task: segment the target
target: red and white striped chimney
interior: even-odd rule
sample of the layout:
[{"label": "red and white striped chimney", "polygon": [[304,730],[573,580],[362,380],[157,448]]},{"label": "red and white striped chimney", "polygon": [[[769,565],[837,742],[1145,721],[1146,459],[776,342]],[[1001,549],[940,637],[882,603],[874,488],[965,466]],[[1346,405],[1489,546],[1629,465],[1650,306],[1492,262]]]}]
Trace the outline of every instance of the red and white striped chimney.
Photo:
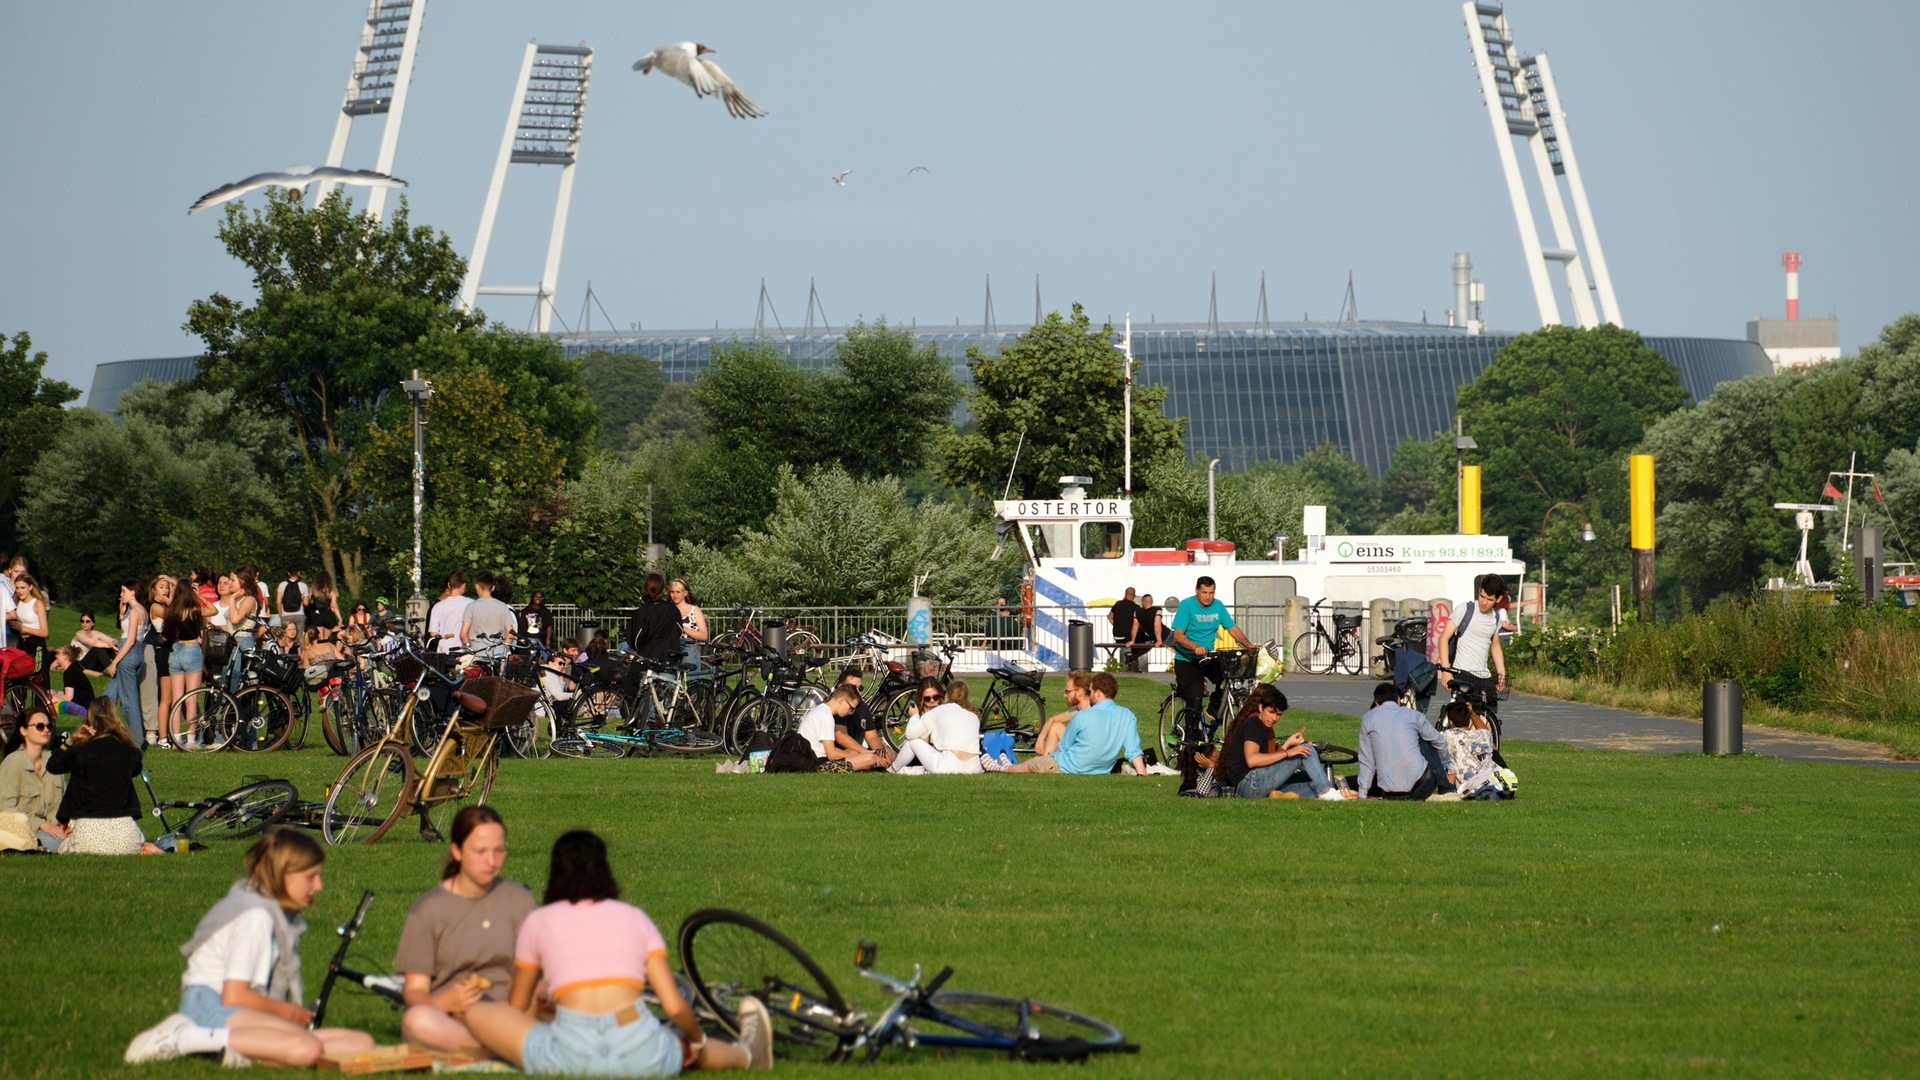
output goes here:
[{"label": "red and white striped chimney", "polygon": [[1800,253],[1790,251],[1781,255],[1781,263],[1786,272],[1786,321],[1797,321],[1799,314],[1799,270],[1802,262]]}]

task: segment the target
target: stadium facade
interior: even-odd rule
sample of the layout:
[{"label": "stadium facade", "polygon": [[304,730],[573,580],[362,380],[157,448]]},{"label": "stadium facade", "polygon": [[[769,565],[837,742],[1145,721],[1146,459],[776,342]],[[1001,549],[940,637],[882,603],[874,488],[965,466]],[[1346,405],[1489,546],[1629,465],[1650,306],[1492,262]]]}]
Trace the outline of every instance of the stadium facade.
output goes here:
[{"label": "stadium facade", "polygon": [[[1234,472],[1264,461],[1291,461],[1329,443],[1380,475],[1400,443],[1452,429],[1457,389],[1473,381],[1516,334],[1412,323],[1358,321],[1340,323],[1206,324],[1135,324],[1131,339],[1142,382],[1167,387],[1166,413],[1188,420],[1187,448],[1196,458],[1220,457],[1224,468]],[[736,343],[769,345],[803,370],[831,368],[842,334],[836,331],[764,331],[748,330],[674,330],[560,335],[563,351],[574,359],[594,350],[643,356],[661,364],[669,381],[690,382],[707,366],[716,347]],[[1709,396],[1720,383],[1773,372],[1773,364],[1761,346],[1751,341],[1657,336],[1646,343],[1673,363],[1683,384],[1696,401]],[[193,376],[195,357],[104,363],[97,368],[87,406],[110,414],[124,390],[145,377],[171,382]],[[993,354],[1028,330],[957,326],[913,329],[919,342],[932,344],[965,382],[969,346]]]}]

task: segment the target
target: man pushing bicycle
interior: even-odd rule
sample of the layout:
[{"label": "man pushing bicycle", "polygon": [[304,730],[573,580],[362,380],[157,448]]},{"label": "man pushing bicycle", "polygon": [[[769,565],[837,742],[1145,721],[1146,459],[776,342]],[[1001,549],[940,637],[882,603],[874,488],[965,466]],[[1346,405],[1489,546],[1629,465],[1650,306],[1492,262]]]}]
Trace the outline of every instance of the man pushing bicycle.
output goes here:
[{"label": "man pushing bicycle", "polygon": [[[1220,630],[1225,630],[1243,648],[1253,647],[1250,641],[1238,627],[1226,605],[1215,599],[1217,584],[1211,576],[1201,576],[1196,581],[1195,595],[1180,601],[1171,628],[1171,642],[1174,648],[1175,693],[1184,703],[1188,713],[1198,713],[1208,678],[1215,685],[1208,712],[1218,712],[1221,675],[1212,647]],[[1183,726],[1188,733],[1199,731],[1200,725],[1194,721]]]}]

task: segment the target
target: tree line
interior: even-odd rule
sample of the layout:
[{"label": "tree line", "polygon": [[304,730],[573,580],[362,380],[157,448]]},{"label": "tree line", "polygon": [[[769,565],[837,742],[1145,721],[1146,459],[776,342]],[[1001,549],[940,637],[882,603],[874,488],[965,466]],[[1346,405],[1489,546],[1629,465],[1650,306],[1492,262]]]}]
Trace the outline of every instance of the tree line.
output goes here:
[{"label": "tree line", "polygon": [[[555,600],[607,607],[630,603],[646,570],[649,536],[709,603],[887,604],[905,601],[917,579],[937,603],[987,603],[1009,591],[1020,571],[987,510],[1002,493],[1049,494],[1063,474],[1092,476],[1094,492],[1120,488],[1125,360],[1076,303],[992,355],[970,347],[964,385],[933,347],[882,318],[849,327],[826,371],[802,371],[764,342],[722,344],[692,383],[671,383],[651,359],[603,352],[568,361],[553,339],[511,330],[455,303],[465,267],[445,233],[411,224],[405,203],[382,225],[337,192],[313,207],[271,195],[260,209],[229,206],[218,239],[252,274],[251,301],[215,294],[190,305],[185,326],[205,343],[197,379],[134,388],[123,397],[116,421],[67,406],[79,391],[42,376],[46,358],[22,332],[0,346],[0,550],[25,550],[60,597],[100,605],[123,577],[198,566],[330,569],[350,595],[406,595],[411,558],[411,404],[398,385],[416,369],[434,385],[426,416],[425,580],[483,567],[541,587]],[[1863,508],[1888,524],[1896,549],[1920,528],[1920,316],[1904,316],[1857,356],[1801,372],[1731,383],[1691,405],[1672,365],[1628,330],[1552,327],[1514,339],[1457,399],[1458,416],[1480,447],[1485,532],[1505,535],[1536,575],[1548,508],[1568,501],[1544,536],[1557,611],[1599,619],[1611,584],[1627,580],[1626,456],[1643,449],[1657,458],[1661,590],[1669,605],[1697,606],[1790,568],[1798,535],[1771,502],[1814,500],[1826,473],[1857,450],[1883,496]],[[1303,506],[1325,504],[1335,533],[1434,533],[1454,530],[1455,462],[1451,431],[1401,445],[1379,478],[1333,447],[1218,477],[1218,535],[1258,558],[1279,533],[1299,538]],[[1171,547],[1207,533],[1206,469],[1186,454],[1184,419],[1164,415],[1165,388],[1135,384],[1133,426],[1136,544]],[[1828,529],[1814,560],[1822,573],[1836,565],[1838,530]]]}]

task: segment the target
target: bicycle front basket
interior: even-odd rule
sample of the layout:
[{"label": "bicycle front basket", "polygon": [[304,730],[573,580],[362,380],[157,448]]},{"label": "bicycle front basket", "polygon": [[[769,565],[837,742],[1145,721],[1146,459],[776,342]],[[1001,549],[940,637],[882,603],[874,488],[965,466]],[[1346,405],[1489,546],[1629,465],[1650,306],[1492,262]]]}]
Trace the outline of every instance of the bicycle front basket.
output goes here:
[{"label": "bicycle front basket", "polygon": [[1229,680],[1249,680],[1256,676],[1261,649],[1238,649],[1219,651],[1214,654],[1219,660],[1222,679]]},{"label": "bicycle front basket", "polygon": [[490,728],[511,728],[526,723],[539,696],[538,692],[505,679],[496,677],[469,678],[461,687],[461,691],[483,698],[488,704],[487,712],[478,720],[479,726]]}]

